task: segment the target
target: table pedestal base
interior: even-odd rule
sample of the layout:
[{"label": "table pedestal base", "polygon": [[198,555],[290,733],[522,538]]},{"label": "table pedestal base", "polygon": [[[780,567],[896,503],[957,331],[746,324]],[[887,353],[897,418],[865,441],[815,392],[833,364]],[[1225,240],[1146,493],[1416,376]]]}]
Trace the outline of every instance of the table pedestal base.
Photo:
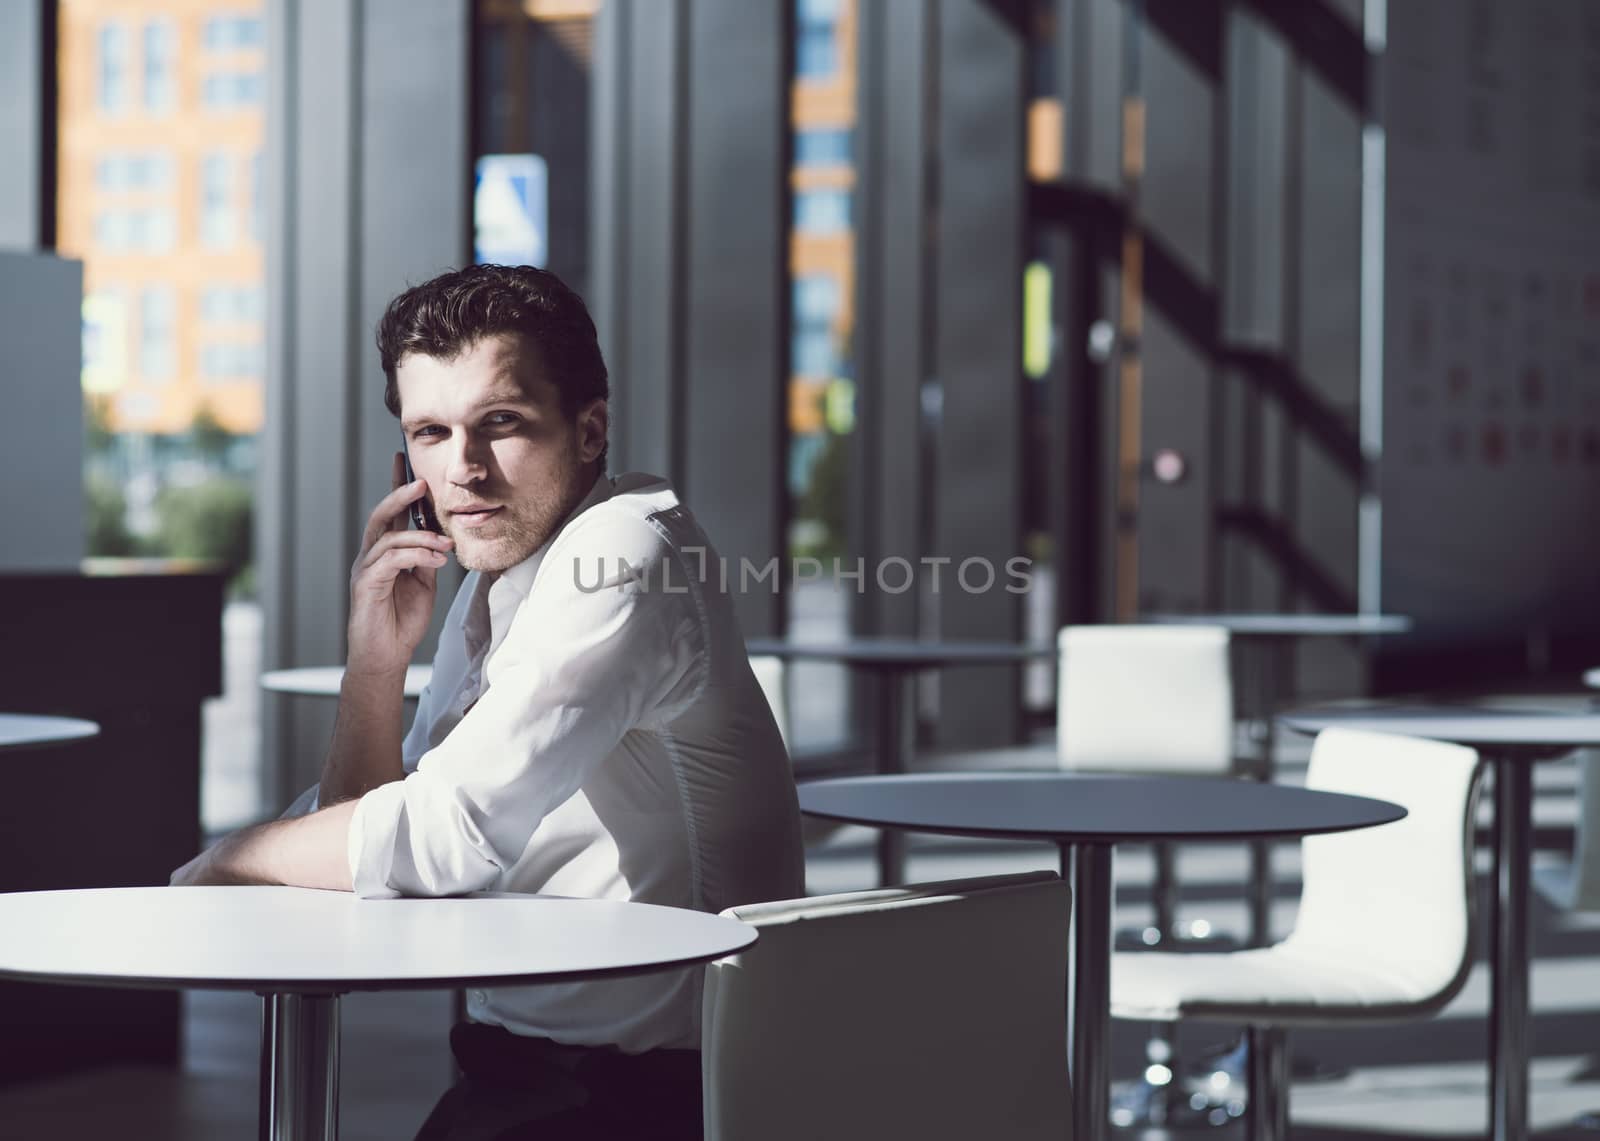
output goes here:
[{"label": "table pedestal base", "polygon": [[[876,729],[876,754],[879,773],[889,775],[902,774],[911,771],[916,745],[916,675],[902,670],[885,669],[878,672],[880,705]],[[877,839],[878,885],[884,887],[904,884],[906,879],[905,862],[906,840],[904,833],[896,829],[882,829]]]},{"label": "table pedestal base", "polygon": [[1528,1065],[1527,1035],[1529,975],[1528,942],[1528,888],[1531,871],[1532,766],[1512,758],[1499,758],[1485,754],[1492,765],[1494,784],[1494,897],[1490,936],[1492,954],[1490,1018],[1491,1134],[1494,1141],[1517,1141],[1528,1136],[1527,1095]]},{"label": "table pedestal base", "polygon": [[1072,933],[1074,944],[1067,989],[1070,1027],[1069,1060],[1073,1091],[1074,1137],[1079,1141],[1097,1141],[1105,1136],[1108,1116],[1110,1017],[1109,1012],[1113,890],[1111,845],[1105,844],[1060,845],[1062,877],[1070,881],[1073,895]]},{"label": "table pedestal base", "polygon": [[260,1083],[260,1141],[336,1141],[338,1134],[339,1038],[339,999],[337,995],[263,994],[262,1041]]}]

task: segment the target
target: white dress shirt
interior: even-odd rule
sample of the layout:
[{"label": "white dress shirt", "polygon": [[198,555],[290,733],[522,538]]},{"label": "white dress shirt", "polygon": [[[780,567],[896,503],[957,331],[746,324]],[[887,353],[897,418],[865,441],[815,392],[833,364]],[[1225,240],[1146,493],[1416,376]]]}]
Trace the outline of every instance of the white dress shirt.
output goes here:
[{"label": "white dress shirt", "polygon": [[[440,896],[486,890],[640,901],[716,912],[731,905],[803,895],[803,864],[796,793],[783,741],[750,665],[714,550],[668,484],[654,475],[603,476],[551,539],[528,559],[494,578],[474,572],[462,583],[441,633],[432,678],[402,749],[406,778],[367,792],[353,814],[348,851],[355,892],[363,897]],[[571,1044],[615,1044],[630,1052],[660,1047],[698,1047],[702,970],[697,968],[652,976],[475,991],[467,997],[470,1018]]]}]

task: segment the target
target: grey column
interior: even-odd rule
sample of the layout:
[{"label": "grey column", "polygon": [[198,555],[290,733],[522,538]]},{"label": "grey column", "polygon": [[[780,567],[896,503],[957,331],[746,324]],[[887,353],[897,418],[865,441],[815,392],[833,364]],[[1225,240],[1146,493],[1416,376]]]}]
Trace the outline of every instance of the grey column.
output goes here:
[{"label": "grey column", "polygon": [[[950,557],[935,605],[938,635],[951,639],[1011,639],[1020,635],[1020,595],[1008,593],[1005,563],[1021,551],[1021,338],[1022,230],[1024,218],[1024,50],[1020,26],[1011,20],[1013,6],[974,0],[943,0],[937,7],[938,82],[936,254],[932,295],[934,311],[934,372],[938,386],[932,555]],[[939,743],[956,748],[1010,742],[1017,732],[1018,669],[985,667],[944,671],[940,681]],[[988,589],[968,594],[955,580],[958,566],[967,559],[988,560],[996,575]],[[968,584],[981,587],[985,577],[974,563]]]},{"label": "grey column", "polygon": [[[1141,610],[1198,610],[1210,602],[1213,454],[1211,432],[1221,259],[1217,248],[1217,188],[1223,132],[1219,93],[1222,51],[1220,5],[1203,3],[1185,7],[1184,20],[1165,24],[1153,5],[1139,27],[1139,95],[1145,106],[1144,172],[1138,187],[1139,225],[1144,237],[1141,344],[1142,392],[1140,455],[1144,466],[1138,508],[1138,585]],[[1186,478],[1175,484],[1158,483],[1149,473],[1150,458],[1163,449],[1174,449],[1188,460]]]},{"label": "grey column", "polygon": [[0,249],[30,252],[53,245],[53,204],[48,198],[55,179],[48,167],[53,162],[54,108],[53,94],[55,5],[44,0],[10,0],[0,7],[0,169],[6,172],[0,183]]},{"label": "grey column", "polygon": [[[724,556],[761,562],[784,555],[786,422],[789,337],[788,310],[789,26],[785,4],[750,4],[744,0],[695,0],[690,10],[688,71],[687,310],[683,315],[685,371],[684,481],[691,505]],[[783,629],[781,597],[754,589],[737,597],[736,610],[746,634],[773,634]]]},{"label": "grey column", "polygon": [[[783,553],[787,349],[788,43],[787,7],[726,0],[617,0],[603,8],[596,35],[594,185],[596,319],[613,372],[616,433],[613,468],[651,470],[671,478],[730,566],[730,586],[737,585],[740,558],[759,566]],[[767,583],[735,600],[746,635],[778,633],[783,603]]]},{"label": "grey column", "polygon": [[[927,167],[932,9],[921,0],[892,0],[861,6],[858,75],[860,98],[855,154],[857,217],[857,348],[859,428],[856,437],[855,549],[873,569],[887,556],[916,560],[924,553],[923,514],[928,503],[923,480],[922,390],[929,377],[929,254],[926,237],[930,209]],[[859,632],[913,636],[918,632],[918,592],[886,593],[869,581],[856,612]]]},{"label": "grey column", "polygon": [[[262,601],[266,614],[262,668],[343,663],[349,570],[367,513],[389,487],[391,458],[399,443],[398,424],[382,405],[383,381],[371,335],[382,308],[393,293],[469,258],[471,159],[468,140],[470,4],[465,0],[390,0],[380,6],[345,0],[314,4],[276,0],[269,6],[269,312],[268,412],[258,504]],[[333,702],[267,696],[264,707],[263,765],[268,804],[281,804],[318,778],[332,722]],[[436,630],[459,576],[441,574]],[[419,649],[418,660],[431,659],[432,637]]]}]

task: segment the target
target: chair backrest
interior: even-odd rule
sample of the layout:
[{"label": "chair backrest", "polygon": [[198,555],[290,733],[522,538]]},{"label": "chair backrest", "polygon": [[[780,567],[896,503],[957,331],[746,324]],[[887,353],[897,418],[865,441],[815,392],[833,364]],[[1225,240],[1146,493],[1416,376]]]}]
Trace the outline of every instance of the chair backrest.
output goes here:
[{"label": "chair backrest", "polygon": [[768,702],[786,747],[791,746],[785,684],[785,664],[780,657],[769,655],[750,655],[749,662],[760,687]]},{"label": "chair backrest", "polygon": [[1229,633],[1225,628],[1171,625],[1066,626],[1059,634],[1058,760],[1064,770],[1230,776],[1238,771],[1234,753],[1234,706],[1229,657]]},{"label": "chair backrest", "polygon": [[1416,997],[1407,1009],[1443,1007],[1463,986],[1472,962],[1475,903],[1473,864],[1476,804],[1483,767],[1475,750],[1452,744],[1364,731],[1328,729],[1315,742],[1307,777],[1307,787],[1388,800],[1408,809],[1404,820],[1374,828],[1307,838],[1302,842],[1302,893],[1299,915],[1287,943],[1312,953],[1381,964],[1385,978]]},{"label": "chair backrest", "polygon": [[751,905],[722,912],[760,927],[760,939],[750,950],[708,966],[703,1005],[703,1080],[706,1141],[920,1138],[1059,1141],[1071,1131],[1065,1012],[1070,890],[1054,873],[1030,873]]}]

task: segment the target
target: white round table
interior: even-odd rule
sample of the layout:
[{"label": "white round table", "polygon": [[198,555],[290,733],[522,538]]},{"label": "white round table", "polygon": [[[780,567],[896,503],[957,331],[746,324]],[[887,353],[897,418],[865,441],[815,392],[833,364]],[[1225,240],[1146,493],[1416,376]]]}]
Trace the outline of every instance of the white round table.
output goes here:
[{"label": "white round table", "polygon": [[[268,671],[261,675],[260,682],[263,688],[271,692],[308,696],[338,697],[344,673],[344,666],[308,667]],[[406,670],[403,692],[407,699],[417,699],[431,681],[432,665],[411,665]]]},{"label": "white round table", "polygon": [[1490,918],[1491,1136],[1497,1141],[1528,1137],[1528,1035],[1529,977],[1528,897],[1531,872],[1532,802],[1532,763],[1558,758],[1580,747],[1600,745],[1600,714],[1507,710],[1466,706],[1333,706],[1302,711],[1281,718],[1286,726],[1310,735],[1332,726],[1428,738],[1476,748],[1494,773],[1494,886]]},{"label": "white round table", "polygon": [[643,974],[708,962],[747,947],[756,940],[756,928],[712,914],[636,903],[488,893],[448,899],[363,900],[346,893],[279,887],[152,887],[0,894],[0,979],[137,988],[250,990],[264,996],[261,1072],[262,1138],[325,1140],[338,1136],[338,995],[353,991],[541,984]]},{"label": "white round table", "polygon": [[95,737],[100,733],[100,726],[92,721],[66,717],[23,714],[0,713],[0,752],[22,749],[30,749],[67,744]]}]

